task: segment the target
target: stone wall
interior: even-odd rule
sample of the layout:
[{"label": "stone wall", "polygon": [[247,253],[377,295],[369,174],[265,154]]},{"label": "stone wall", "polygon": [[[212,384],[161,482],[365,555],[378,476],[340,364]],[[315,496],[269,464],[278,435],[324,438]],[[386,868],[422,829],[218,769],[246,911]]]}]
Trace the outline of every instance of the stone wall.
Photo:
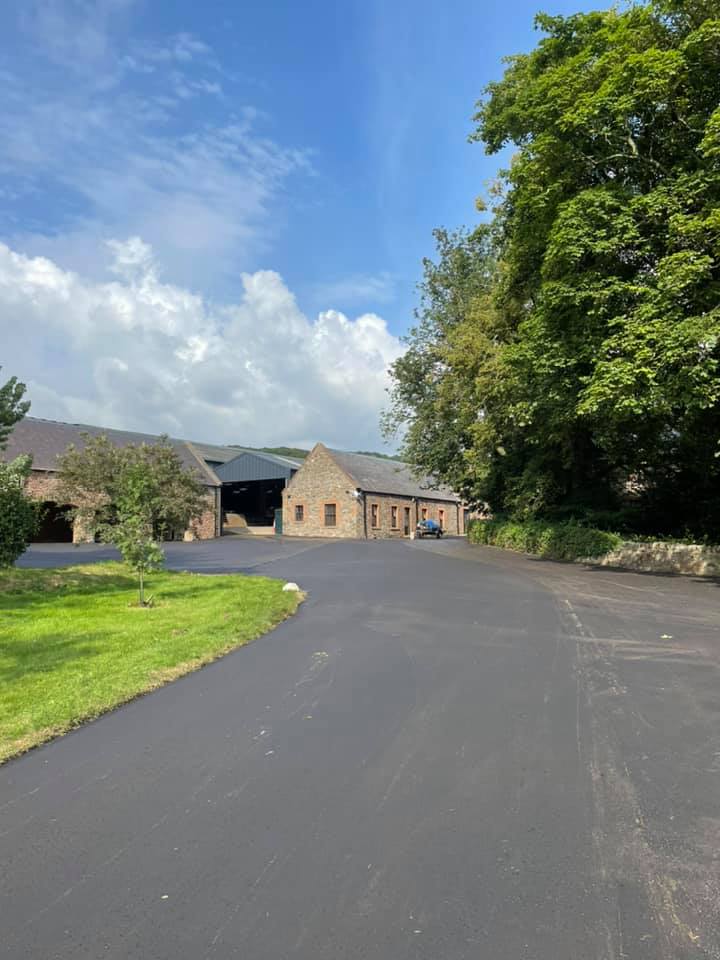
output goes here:
[{"label": "stone wall", "polygon": [[[316,447],[307,457],[302,467],[292,478],[283,492],[283,533],[290,536],[356,538],[364,536],[362,521],[362,504],[354,494],[355,489],[353,481],[342,470],[322,447]],[[336,521],[334,526],[328,526],[325,521],[325,504],[335,504]],[[303,519],[297,519],[301,512]]]},{"label": "stone wall", "polygon": [[618,548],[599,558],[586,558],[579,562],[602,566],[622,568],[639,572],[679,574],[701,576],[720,576],[720,549],[698,545],[663,542],[654,542],[648,543],[628,541],[621,544]]},{"label": "stone wall", "polygon": [[32,498],[36,500],[57,502],[57,498],[59,485],[57,478],[52,474],[42,471],[33,470],[27,480],[25,486],[26,493]]},{"label": "stone wall", "polygon": [[[439,523],[446,534],[455,535],[462,531],[462,508],[460,508],[460,525],[458,525],[458,506],[455,502],[421,499],[366,493],[367,527],[368,537],[391,538],[406,536],[405,510],[409,510],[409,531],[413,533],[419,520],[424,519],[432,519]],[[374,525],[374,506],[377,506],[377,525]]]},{"label": "stone wall", "polygon": [[184,536],[184,540],[198,540],[212,539],[220,535],[219,522],[219,490],[211,489],[206,496],[207,508],[200,517],[192,520]]}]

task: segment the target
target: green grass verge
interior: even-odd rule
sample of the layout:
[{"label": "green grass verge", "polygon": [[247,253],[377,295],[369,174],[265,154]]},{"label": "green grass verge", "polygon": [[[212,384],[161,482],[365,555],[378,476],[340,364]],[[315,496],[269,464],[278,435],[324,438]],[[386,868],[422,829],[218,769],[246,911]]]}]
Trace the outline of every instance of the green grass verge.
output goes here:
[{"label": "green grass verge", "polygon": [[473,543],[491,545],[556,560],[574,560],[579,558],[604,556],[622,543],[624,538],[616,534],[570,522],[556,523],[537,521],[498,520],[472,521],[468,533],[468,539]]},{"label": "green grass verge", "polygon": [[262,577],[161,572],[151,575],[148,592],[154,595],[154,607],[138,608],[135,580],[120,563],[109,563],[44,570],[11,568],[0,573],[0,762],[68,730],[144,692],[154,689],[260,636],[297,610],[301,595],[282,591],[283,582]]}]

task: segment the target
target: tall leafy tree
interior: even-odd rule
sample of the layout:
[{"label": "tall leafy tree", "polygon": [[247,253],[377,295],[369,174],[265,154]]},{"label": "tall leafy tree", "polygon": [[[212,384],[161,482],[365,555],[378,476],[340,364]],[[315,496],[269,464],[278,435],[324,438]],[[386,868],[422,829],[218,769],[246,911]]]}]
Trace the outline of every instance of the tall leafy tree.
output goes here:
[{"label": "tall leafy tree", "polygon": [[616,482],[633,478],[659,523],[672,503],[675,524],[720,529],[718,440],[720,436],[720,265],[717,258],[720,233],[720,25],[716,4],[691,0],[561,18],[541,16],[536,21],[546,35],[531,54],[512,58],[503,80],[491,85],[477,115],[477,134],[492,153],[513,142],[518,150],[505,177],[507,192],[499,214],[507,274],[500,304],[521,304],[515,341],[506,354],[519,386],[513,407],[523,423],[523,447],[545,452],[517,484],[516,506],[531,506],[534,489],[547,488],[542,509],[567,500],[593,501]]},{"label": "tall leafy tree", "polygon": [[[486,495],[494,507],[525,515],[612,507],[629,487],[641,493],[647,525],[672,530],[720,533],[720,190],[720,20],[717,3],[706,0],[653,0],[643,5],[567,17],[538,16],[537,25],[544,34],[533,52],[509,58],[503,79],[490,85],[478,107],[475,137],[493,154],[512,143],[516,152],[501,179],[502,193],[493,222],[495,272],[492,278],[492,308],[478,324],[478,299],[454,327],[453,339],[465,344],[467,358],[479,359],[468,377],[455,354],[439,380],[454,380],[468,409],[459,419],[466,426],[456,467],[438,471],[447,480],[460,471],[459,489]],[[411,414],[408,447],[421,466],[431,466],[435,455],[413,441],[414,417],[452,435],[455,424],[450,415],[442,427],[436,393],[422,385],[428,368],[412,364],[448,340],[421,326],[411,333],[409,357],[395,365],[394,400],[404,397]],[[482,341],[489,336],[494,352],[488,356]]]},{"label": "tall leafy tree", "polygon": [[480,407],[477,391],[477,377],[484,363],[492,362],[497,352],[498,316],[493,307],[491,296],[496,269],[491,231],[483,227],[473,231],[435,230],[437,259],[424,259],[420,305],[416,313],[416,324],[406,337],[407,350],[391,367],[393,382],[390,407],[383,416],[383,429],[387,437],[402,435],[404,459],[417,466],[421,473],[435,476],[471,498],[483,495],[478,470],[473,465],[473,451]]}]

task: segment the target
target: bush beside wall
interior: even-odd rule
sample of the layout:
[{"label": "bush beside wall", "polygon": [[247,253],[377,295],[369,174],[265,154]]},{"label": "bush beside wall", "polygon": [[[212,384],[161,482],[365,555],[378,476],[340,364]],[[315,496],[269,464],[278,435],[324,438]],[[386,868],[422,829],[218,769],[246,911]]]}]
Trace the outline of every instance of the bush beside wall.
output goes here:
[{"label": "bush beside wall", "polygon": [[623,541],[619,535],[570,522],[554,523],[539,521],[496,520],[476,520],[471,522],[468,532],[468,538],[472,543],[490,545],[535,555],[549,559],[569,561],[588,557],[599,558],[618,548]]}]

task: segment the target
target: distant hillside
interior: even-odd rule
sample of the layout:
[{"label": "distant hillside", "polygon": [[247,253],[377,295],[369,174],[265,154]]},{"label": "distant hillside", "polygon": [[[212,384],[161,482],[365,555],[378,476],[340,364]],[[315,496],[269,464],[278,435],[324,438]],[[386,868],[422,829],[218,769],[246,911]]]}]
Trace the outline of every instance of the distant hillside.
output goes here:
[{"label": "distant hillside", "polygon": [[284,456],[299,459],[303,459],[308,455],[309,451],[305,449],[281,446],[279,447],[268,447],[256,448],[261,452],[271,453],[280,456]]},{"label": "distant hillside", "polygon": [[[281,446],[277,447],[247,448],[244,449],[256,449],[260,452],[264,452],[298,459],[303,459],[308,455],[309,451],[305,449]],[[400,460],[397,456],[370,451],[350,451],[356,453],[376,457],[389,460]]]}]

